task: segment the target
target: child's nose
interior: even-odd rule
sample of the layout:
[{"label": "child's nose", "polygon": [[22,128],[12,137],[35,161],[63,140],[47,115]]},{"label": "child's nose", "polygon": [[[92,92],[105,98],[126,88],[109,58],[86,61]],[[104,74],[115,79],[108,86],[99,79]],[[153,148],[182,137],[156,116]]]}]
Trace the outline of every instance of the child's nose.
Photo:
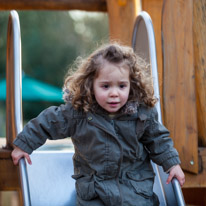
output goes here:
[{"label": "child's nose", "polygon": [[117,96],[118,96],[118,90],[116,88],[112,88],[110,92],[110,96],[114,97]]}]

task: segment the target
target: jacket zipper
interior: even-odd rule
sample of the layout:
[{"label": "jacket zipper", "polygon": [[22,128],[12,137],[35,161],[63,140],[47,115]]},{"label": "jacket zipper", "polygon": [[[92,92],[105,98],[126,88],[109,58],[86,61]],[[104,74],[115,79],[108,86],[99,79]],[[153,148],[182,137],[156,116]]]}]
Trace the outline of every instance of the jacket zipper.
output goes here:
[{"label": "jacket zipper", "polygon": [[[119,175],[121,167],[121,166],[123,159],[123,150],[121,145],[117,138],[117,134],[115,130],[116,129],[114,129],[116,136],[115,136],[110,133],[106,130],[97,124],[94,124],[96,123],[90,121],[89,123],[93,125],[106,132],[107,133],[109,133],[116,141],[120,148],[120,159],[119,163],[118,174],[116,178],[116,180],[120,193],[121,201],[121,205],[119,206],[122,206],[122,193],[119,183]],[[112,120],[113,126],[114,124],[114,120]]]}]

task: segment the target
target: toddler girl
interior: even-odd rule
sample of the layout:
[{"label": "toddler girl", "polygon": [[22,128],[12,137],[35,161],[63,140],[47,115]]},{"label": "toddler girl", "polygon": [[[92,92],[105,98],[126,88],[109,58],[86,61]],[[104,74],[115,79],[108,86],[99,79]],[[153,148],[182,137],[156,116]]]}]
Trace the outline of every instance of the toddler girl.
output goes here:
[{"label": "toddler girl", "polygon": [[77,205],[82,206],[142,206],[159,205],[159,200],[153,191],[154,173],[150,162],[150,158],[157,164],[162,166],[164,170],[170,173],[167,182],[168,184],[174,176],[178,179],[182,186],[184,182],[184,175],[179,165],[180,161],[177,151],[173,147],[173,143],[166,128],[157,121],[157,112],[154,106],[157,100],[154,96],[151,78],[149,74],[147,64],[135,54],[131,48],[115,44],[109,44],[97,50],[79,64],[76,72],[66,78],[64,86],[64,99],[66,103],[64,105],[51,107],[45,110],[36,118],[27,123],[23,130],[17,137],[14,142],[15,148],[12,153],[13,162],[17,165],[20,158],[25,157],[31,165],[31,161],[29,155],[36,149],[45,143],[46,139],[58,139],[71,137],[75,149],[75,153],[73,158],[74,168],[74,173],[73,177],[76,181]]}]

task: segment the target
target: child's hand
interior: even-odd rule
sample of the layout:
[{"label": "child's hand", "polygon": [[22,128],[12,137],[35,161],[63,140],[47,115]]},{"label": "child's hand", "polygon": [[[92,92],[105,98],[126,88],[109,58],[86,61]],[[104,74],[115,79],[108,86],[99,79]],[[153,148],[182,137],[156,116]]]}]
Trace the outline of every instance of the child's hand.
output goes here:
[{"label": "child's hand", "polygon": [[178,165],[175,166],[171,169],[166,183],[169,184],[173,178],[174,177],[176,177],[178,180],[181,186],[183,186],[183,185],[185,181],[185,176],[180,166]]},{"label": "child's hand", "polygon": [[22,157],[25,157],[27,161],[30,165],[32,164],[29,154],[20,149],[21,148],[16,147],[15,148],[12,152],[11,154],[13,161],[14,165],[18,165],[19,161]]}]

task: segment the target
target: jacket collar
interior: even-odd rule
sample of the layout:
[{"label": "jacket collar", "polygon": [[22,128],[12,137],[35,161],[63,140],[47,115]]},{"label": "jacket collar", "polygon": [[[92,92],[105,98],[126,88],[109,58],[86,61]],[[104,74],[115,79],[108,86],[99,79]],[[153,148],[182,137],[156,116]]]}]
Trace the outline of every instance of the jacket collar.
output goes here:
[{"label": "jacket collar", "polygon": [[[94,113],[94,111],[87,112],[86,115],[87,121],[97,127],[110,134],[116,138],[116,133],[112,124],[111,123],[112,121],[107,112],[99,106]],[[130,105],[126,105],[125,104],[126,108],[122,108],[121,112],[113,118],[111,119],[126,120],[134,120],[139,118],[142,121],[144,121],[148,119],[149,118],[148,113],[146,110],[148,110],[148,106],[147,108],[144,104],[138,104],[140,106],[137,106],[137,104],[129,104]]]},{"label": "jacket collar", "polygon": [[107,117],[103,115],[99,115],[92,112],[88,112],[86,115],[87,117],[87,121],[91,124],[104,131],[107,133],[111,134],[112,136],[116,137],[116,134],[113,126],[110,122],[108,118],[104,118]]},{"label": "jacket collar", "polygon": [[[138,111],[139,104],[138,102],[130,101],[131,102],[127,102],[120,110],[115,116],[117,117],[121,116],[128,115],[136,114]],[[91,109],[91,111],[97,114],[105,115],[108,116],[109,114],[108,112],[101,107],[96,103],[96,105],[95,103]]]},{"label": "jacket collar", "polygon": [[[128,103],[130,104],[126,104],[115,117],[111,119],[109,116],[109,113],[102,108],[98,105],[94,105],[97,107],[93,107],[93,111],[88,112],[86,113],[87,119],[88,122],[110,134],[115,137],[116,137],[116,134],[113,125],[111,124],[112,120],[112,119],[127,120],[132,120],[137,119],[138,113],[138,106],[139,104],[134,103],[136,104]],[[110,122],[109,124],[107,123]]]}]

